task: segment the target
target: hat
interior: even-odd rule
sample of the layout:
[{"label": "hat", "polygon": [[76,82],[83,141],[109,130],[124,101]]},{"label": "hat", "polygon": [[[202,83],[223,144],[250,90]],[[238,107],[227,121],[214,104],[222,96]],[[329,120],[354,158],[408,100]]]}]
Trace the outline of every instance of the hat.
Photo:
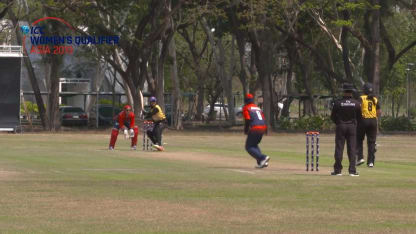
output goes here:
[{"label": "hat", "polygon": [[368,95],[368,94],[372,94],[373,92],[373,85],[370,83],[365,83],[363,87],[363,92]]},{"label": "hat", "polygon": [[130,105],[126,105],[122,108],[125,110],[131,110],[131,106]]},{"label": "hat", "polygon": [[348,83],[344,83],[342,89],[343,87],[343,91],[351,91],[351,92],[355,90],[354,86],[352,84]]},{"label": "hat", "polygon": [[253,95],[249,93],[247,93],[244,100],[246,104],[247,103],[252,103],[253,101]]},{"label": "hat", "polygon": [[149,100],[149,102],[156,102],[157,101],[156,97],[152,96],[151,96]]}]

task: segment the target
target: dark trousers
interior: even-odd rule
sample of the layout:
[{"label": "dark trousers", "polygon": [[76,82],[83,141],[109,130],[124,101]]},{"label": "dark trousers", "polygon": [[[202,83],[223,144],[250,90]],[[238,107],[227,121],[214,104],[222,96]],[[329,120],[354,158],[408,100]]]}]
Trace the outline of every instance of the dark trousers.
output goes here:
[{"label": "dark trousers", "polygon": [[165,127],[165,126],[164,122],[157,122],[159,123],[154,123],[154,126],[152,130],[147,130],[147,132],[146,132],[148,136],[154,145],[155,144],[156,144],[160,146],[164,146],[162,144],[162,133]]},{"label": "dark trousers", "polygon": [[258,146],[258,145],[261,141],[262,140],[263,132],[259,132],[251,131],[249,133],[248,131],[245,147],[246,151],[254,158],[256,159],[258,165],[262,159],[263,161],[266,157],[266,155],[262,154],[260,149]]},{"label": "dark trousers", "polygon": [[335,150],[334,159],[335,157],[334,172],[339,173],[342,171],[342,163],[345,140],[347,143],[347,152],[349,160],[349,173],[356,173],[356,124],[348,123],[340,123],[336,125]]},{"label": "dark trousers", "polygon": [[377,119],[375,118],[370,118],[366,119],[362,119],[359,123],[357,127],[357,160],[360,160],[364,158],[363,151],[363,142],[366,135],[367,137],[367,146],[368,150],[367,159],[367,164],[372,163],[374,164],[375,158],[376,147],[377,127]]}]

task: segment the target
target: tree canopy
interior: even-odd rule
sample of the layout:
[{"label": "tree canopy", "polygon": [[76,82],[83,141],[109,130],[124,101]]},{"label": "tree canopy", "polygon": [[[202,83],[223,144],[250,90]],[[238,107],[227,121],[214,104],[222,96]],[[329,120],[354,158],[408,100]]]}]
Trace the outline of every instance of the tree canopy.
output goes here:
[{"label": "tree canopy", "polygon": [[[20,22],[29,22],[42,17],[59,17],[72,24],[76,34],[94,36],[119,36],[118,46],[106,45],[91,45],[85,49],[86,54],[99,63],[108,63],[121,81],[137,115],[141,112],[142,99],[140,93],[146,88],[164,104],[164,93],[171,93],[177,97],[175,118],[181,118],[183,102],[178,98],[184,93],[190,92],[195,94],[196,109],[188,108],[187,112],[198,120],[202,119],[203,107],[206,103],[228,102],[227,118],[230,124],[235,124],[234,114],[236,92],[241,96],[251,91],[260,100],[268,123],[272,127],[279,116],[288,116],[290,107],[295,97],[303,101],[304,115],[320,115],[315,102],[318,97],[324,95],[336,95],[342,83],[350,82],[359,90],[366,81],[372,83],[376,94],[391,102],[395,110],[406,92],[406,71],[412,63],[416,63],[416,2],[409,0],[314,0],[310,1],[298,0],[271,1],[267,0],[205,0],[201,1],[179,0],[146,0],[142,1],[126,0],[113,1],[107,0],[45,0],[41,1],[27,0],[7,0],[0,3],[0,17],[3,21],[15,19]],[[52,85],[61,71],[58,56],[44,58],[44,63],[50,64]],[[64,28],[58,24],[44,23],[46,27],[56,35]],[[279,111],[278,102],[284,103],[284,109]],[[180,121],[175,123],[180,128]]]}]

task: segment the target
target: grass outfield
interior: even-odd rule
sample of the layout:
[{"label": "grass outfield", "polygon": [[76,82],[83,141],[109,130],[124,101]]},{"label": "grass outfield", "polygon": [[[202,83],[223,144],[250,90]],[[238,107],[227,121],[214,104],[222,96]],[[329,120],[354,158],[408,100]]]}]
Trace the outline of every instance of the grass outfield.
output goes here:
[{"label": "grass outfield", "polygon": [[261,233],[416,233],[416,151],[415,136],[379,136],[375,168],[359,167],[360,177],[346,176],[348,164],[345,151],[343,176],[329,176],[333,162],[334,135],[321,135],[320,148],[320,172],[305,172],[305,137],[301,134],[275,134],[264,137],[261,146],[263,152],[271,156],[270,167],[260,170],[254,168],[255,163],[244,150],[245,135],[235,133],[177,132],[168,131],[164,136],[166,152],[155,152],[131,151],[127,142],[121,134],[114,151],[108,151],[109,132],[94,134],[0,134],[0,233]]}]

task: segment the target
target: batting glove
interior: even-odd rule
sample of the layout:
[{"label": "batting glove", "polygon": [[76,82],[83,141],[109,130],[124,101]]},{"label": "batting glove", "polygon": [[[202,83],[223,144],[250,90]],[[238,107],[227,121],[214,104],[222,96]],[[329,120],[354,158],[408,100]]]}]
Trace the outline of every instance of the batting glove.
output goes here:
[{"label": "batting glove", "polygon": [[134,130],[132,129],[129,130],[130,136],[130,138],[133,138],[134,136]]}]

